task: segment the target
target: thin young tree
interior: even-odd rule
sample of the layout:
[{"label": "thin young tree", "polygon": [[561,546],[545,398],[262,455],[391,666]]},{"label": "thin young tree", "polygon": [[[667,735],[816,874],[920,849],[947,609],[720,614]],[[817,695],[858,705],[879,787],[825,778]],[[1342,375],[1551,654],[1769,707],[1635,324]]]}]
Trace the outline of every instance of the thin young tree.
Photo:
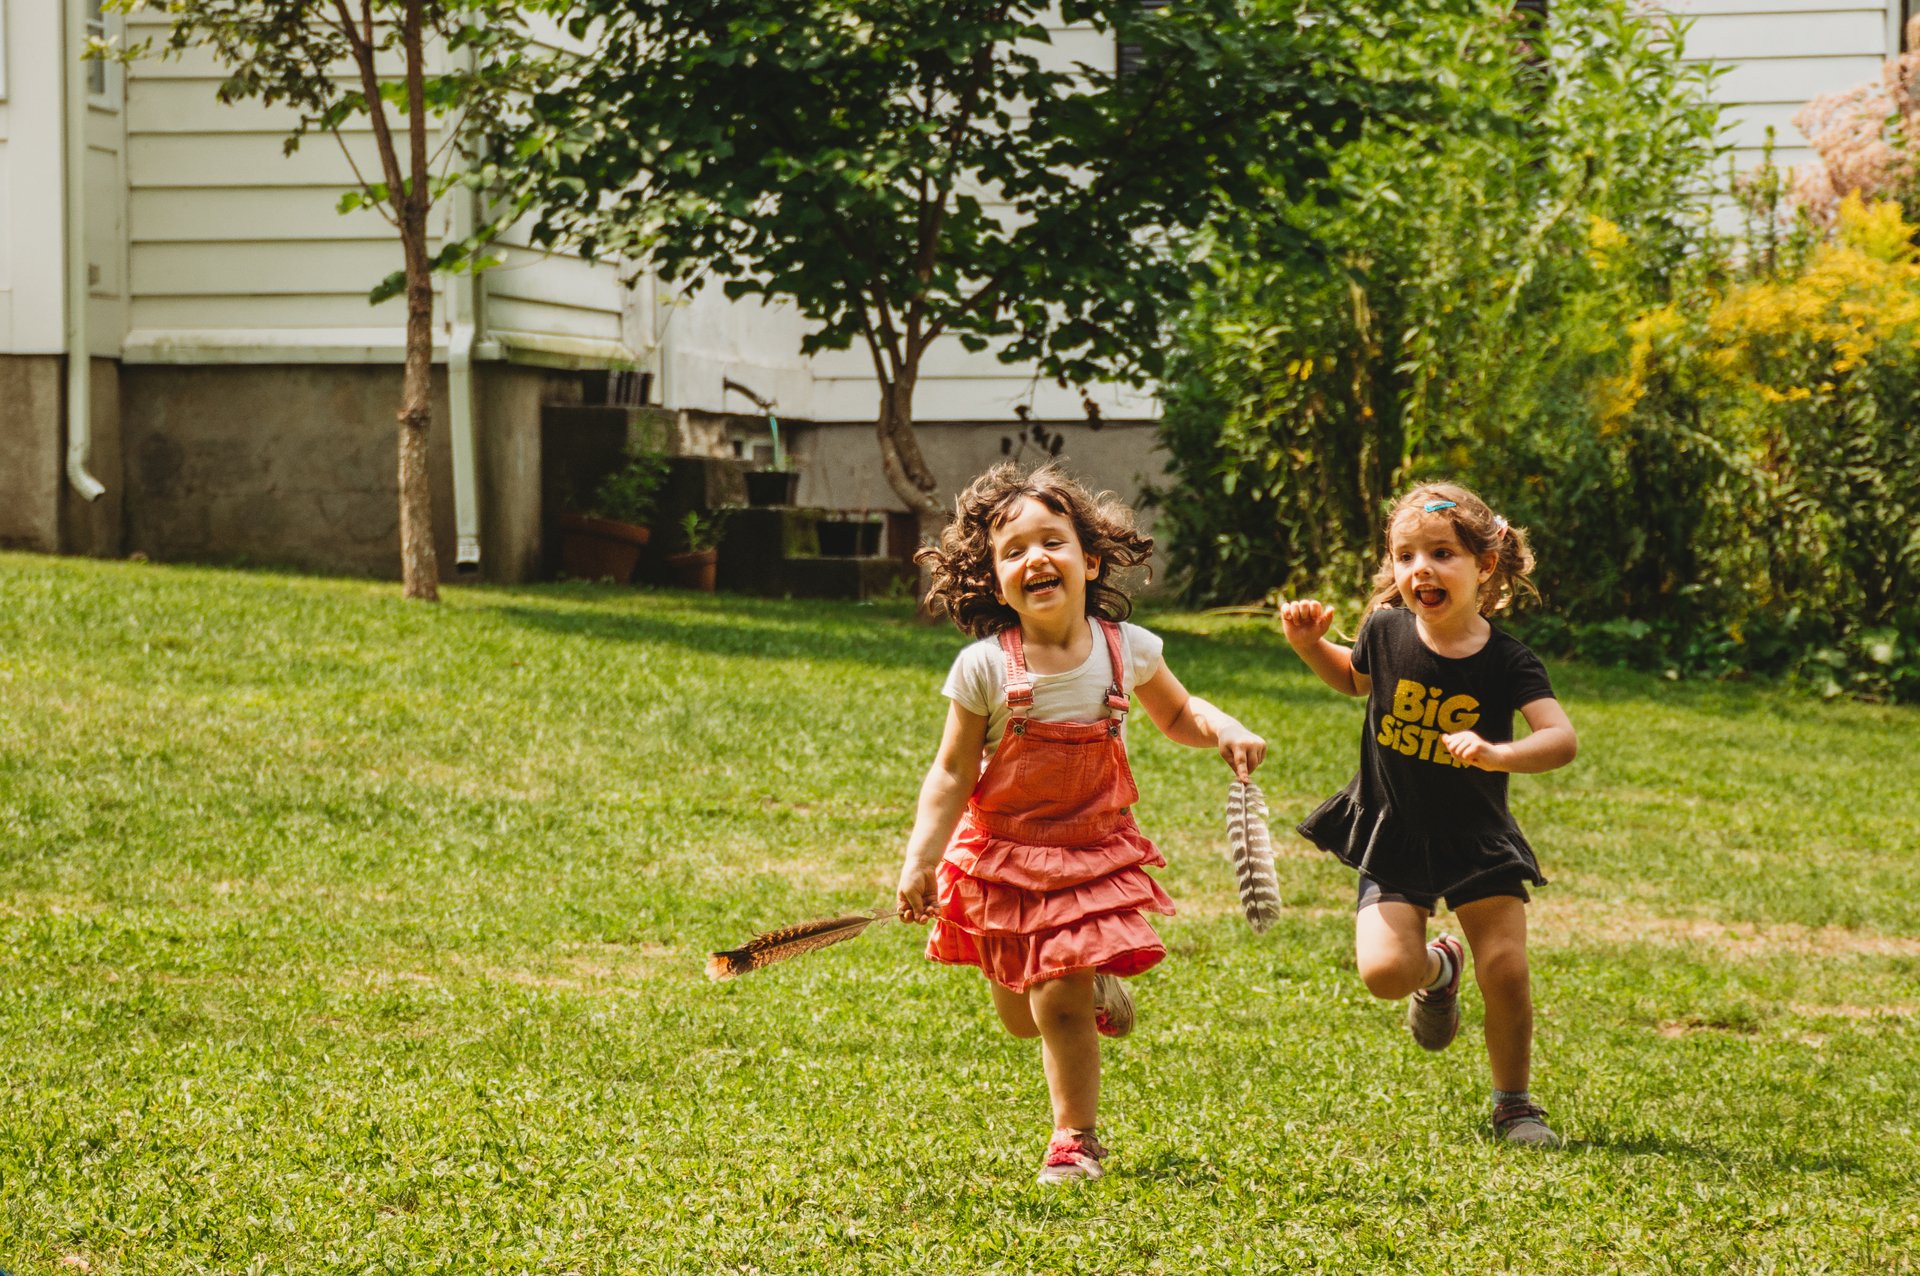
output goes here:
[{"label": "thin young tree", "polygon": [[[167,34],[123,50],[97,49],[98,55],[134,58],[159,49],[169,55],[204,47],[228,73],[217,94],[224,103],[252,99],[293,112],[284,149],[290,154],[315,130],[331,134],[353,165],[356,184],[339,201],[342,214],[364,207],[378,211],[396,230],[404,265],[370,288],[370,304],[405,295],[405,361],[398,421],[398,485],[401,570],[405,598],[437,602],[439,571],[433,537],[428,461],[430,439],[433,273],[480,269],[493,262],[482,249],[525,208],[515,191],[511,170],[489,161],[472,140],[498,127],[513,103],[536,83],[543,61],[529,25],[554,0],[104,0],[123,14],[164,13]],[[489,190],[496,213],[463,239],[447,238],[433,251],[428,218],[437,199],[461,185]],[[364,120],[372,133],[379,169],[363,173],[341,133],[355,120]]]},{"label": "thin young tree", "polygon": [[[1327,173],[1327,157],[1377,114],[1439,99],[1438,86],[1378,83],[1353,71],[1352,42],[1365,36],[1365,14],[1355,0],[1192,0],[1169,6],[1113,0],[575,0],[570,28],[586,51],[534,104],[526,130],[504,139],[538,188],[546,242],[575,242],[589,255],[648,261],[665,282],[720,277],[728,295],[788,299],[814,324],[802,352],[864,345],[880,387],[876,418],[880,465],[894,493],[929,526],[945,513],[941,484],[916,440],[914,399],[926,354],[943,336],[1071,382],[1151,379],[1161,368],[1162,316],[1205,270],[1193,235],[1230,225],[1234,210],[1307,193]],[[1077,59],[1050,45],[1061,22],[1094,34]]]}]

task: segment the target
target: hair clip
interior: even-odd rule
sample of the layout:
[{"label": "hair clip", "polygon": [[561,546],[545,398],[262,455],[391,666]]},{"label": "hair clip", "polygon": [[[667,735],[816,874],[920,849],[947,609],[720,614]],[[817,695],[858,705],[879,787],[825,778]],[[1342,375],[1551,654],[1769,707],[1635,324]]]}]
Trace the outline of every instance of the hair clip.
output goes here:
[{"label": "hair clip", "polygon": [[1495,536],[1496,540],[1505,538],[1510,526],[1503,516],[1494,515],[1495,531]]},{"label": "hair clip", "polygon": [[1428,501],[1422,506],[1425,513],[1434,513],[1446,509],[1456,507],[1457,503],[1450,500]]}]

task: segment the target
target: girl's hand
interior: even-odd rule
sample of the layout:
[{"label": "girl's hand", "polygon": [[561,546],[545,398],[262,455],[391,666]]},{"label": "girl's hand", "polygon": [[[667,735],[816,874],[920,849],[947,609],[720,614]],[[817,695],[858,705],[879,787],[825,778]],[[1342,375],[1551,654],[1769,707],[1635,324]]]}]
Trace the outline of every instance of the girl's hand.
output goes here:
[{"label": "girl's hand", "polygon": [[933,867],[903,866],[897,890],[898,915],[903,921],[921,923],[931,919],[937,910],[937,889]]},{"label": "girl's hand", "polygon": [[1239,781],[1248,781],[1251,772],[1263,762],[1266,750],[1266,743],[1263,738],[1236,723],[1231,723],[1219,729],[1219,752]]},{"label": "girl's hand", "polygon": [[1297,600],[1281,603],[1280,615],[1287,640],[1296,650],[1305,650],[1317,644],[1329,630],[1334,613],[1332,608],[1316,600]]},{"label": "girl's hand", "polygon": [[1507,763],[1511,745],[1488,742],[1471,730],[1441,736],[1442,744],[1455,758],[1472,767],[1496,772],[1509,770]]}]

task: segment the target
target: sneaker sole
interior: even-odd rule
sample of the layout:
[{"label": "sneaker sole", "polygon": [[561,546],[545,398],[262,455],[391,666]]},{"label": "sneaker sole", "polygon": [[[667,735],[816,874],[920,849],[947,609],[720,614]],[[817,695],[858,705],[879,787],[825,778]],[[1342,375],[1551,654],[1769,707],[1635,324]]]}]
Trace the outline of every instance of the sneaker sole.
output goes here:
[{"label": "sneaker sole", "polygon": [[1094,1000],[1097,1011],[1104,1010],[1107,1024],[1099,1029],[1101,1035],[1113,1038],[1124,1037],[1133,1030],[1135,1019],[1134,1003],[1130,992],[1119,977],[1108,974],[1097,974],[1094,983]]}]

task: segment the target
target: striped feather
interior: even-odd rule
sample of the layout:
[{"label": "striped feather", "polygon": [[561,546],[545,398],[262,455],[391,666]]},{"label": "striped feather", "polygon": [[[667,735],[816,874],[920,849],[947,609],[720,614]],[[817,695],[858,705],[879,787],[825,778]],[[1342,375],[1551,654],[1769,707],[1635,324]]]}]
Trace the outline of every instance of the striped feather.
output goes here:
[{"label": "striped feather", "polygon": [[1263,933],[1277,920],[1281,903],[1269,830],[1266,821],[1267,809],[1262,791],[1253,782],[1236,780],[1230,785],[1226,808],[1229,856],[1234,865],[1241,903],[1248,922],[1256,933]]},{"label": "striped feather", "polygon": [[708,979],[725,980],[854,938],[875,923],[894,919],[895,911],[884,908],[875,908],[864,912],[800,923],[757,935],[739,948],[711,953],[705,968]]}]

